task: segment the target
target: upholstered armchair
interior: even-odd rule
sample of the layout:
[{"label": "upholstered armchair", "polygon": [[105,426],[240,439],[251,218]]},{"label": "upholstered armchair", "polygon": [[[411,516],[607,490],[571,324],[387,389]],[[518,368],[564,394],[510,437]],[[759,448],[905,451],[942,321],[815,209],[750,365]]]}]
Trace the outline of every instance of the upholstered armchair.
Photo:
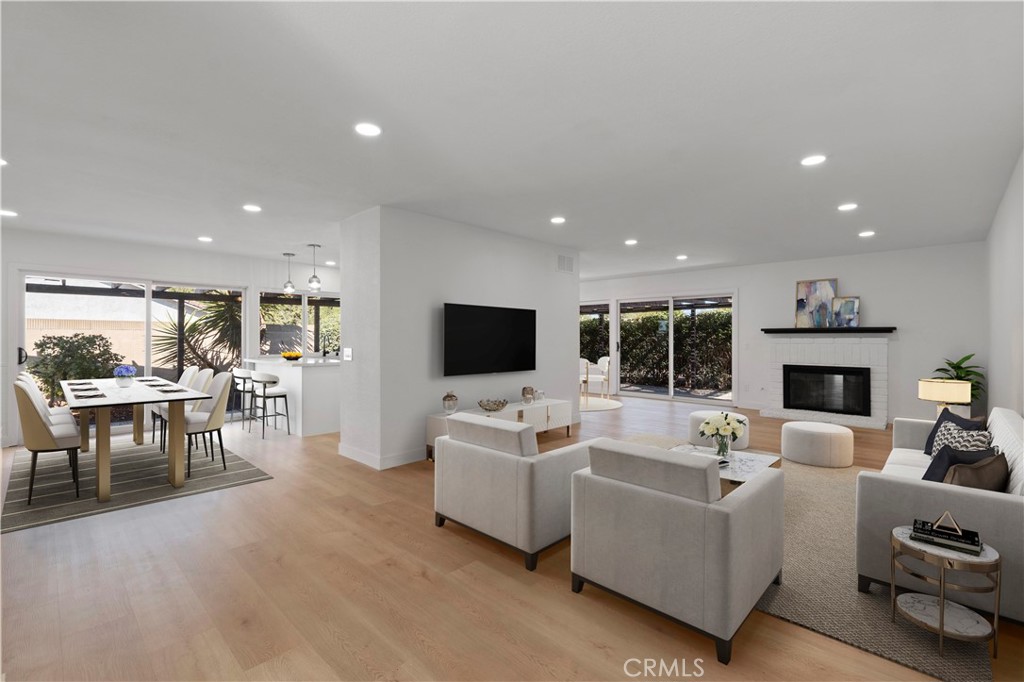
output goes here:
[{"label": "upholstered armchair", "polygon": [[769,468],[721,498],[718,466],[714,458],[599,438],[590,444],[590,467],[572,475],[572,590],[579,593],[587,582],[634,601],[714,639],[718,660],[725,665],[731,659],[732,638],[771,582],[780,582],[783,556],[783,472]]},{"label": "upholstered armchair", "polygon": [[447,418],[448,434],[435,441],[435,525],[440,527],[449,519],[493,538],[522,552],[527,570],[535,570],[539,552],[570,536],[570,491],[572,473],[588,466],[588,442],[583,442],[539,455],[534,426],[470,414],[455,414]]}]

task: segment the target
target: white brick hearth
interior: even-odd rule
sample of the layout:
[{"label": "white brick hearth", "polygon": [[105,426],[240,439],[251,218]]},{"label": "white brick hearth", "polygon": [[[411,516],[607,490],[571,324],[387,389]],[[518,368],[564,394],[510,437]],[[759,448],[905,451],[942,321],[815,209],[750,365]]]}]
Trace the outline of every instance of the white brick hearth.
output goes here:
[{"label": "white brick hearth", "polygon": [[[827,422],[859,427],[885,429],[888,421],[888,338],[860,337],[844,334],[833,336],[818,336],[809,339],[806,335],[780,336],[772,338],[770,360],[770,381],[768,385],[768,400],[770,407],[761,410],[760,415],[769,417]],[[856,367],[870,367],[871,384],[870,388],[871,416],[847,415],[807,410],[783,409],[783,364]]]}]

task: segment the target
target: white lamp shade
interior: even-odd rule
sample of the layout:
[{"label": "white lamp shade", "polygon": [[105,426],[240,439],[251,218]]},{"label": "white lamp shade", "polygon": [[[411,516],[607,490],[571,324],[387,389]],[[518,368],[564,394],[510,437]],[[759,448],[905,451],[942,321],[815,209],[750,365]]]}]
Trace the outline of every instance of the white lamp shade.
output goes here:
[{"label": "white lamp shade", "polygon": [[918,385],[918,399],[941,403],[954,404],[971,404],[971,382],[967,381],[947,379],[920,379]]}]

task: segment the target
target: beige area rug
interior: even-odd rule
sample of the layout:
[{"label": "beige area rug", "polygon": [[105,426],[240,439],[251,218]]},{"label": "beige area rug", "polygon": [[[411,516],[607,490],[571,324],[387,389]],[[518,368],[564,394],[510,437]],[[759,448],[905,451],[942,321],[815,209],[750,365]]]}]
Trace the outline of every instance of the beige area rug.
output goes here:
[{"label": "beige area rug", "polygon": [[0,532],[7,532],[220,489],[271,479],[272,477],[239,456],[225,449],[226,471],[222,464],[218,445],[215,461],[206,456],[201,445],[192,453],[192,472],[182,488],[174,488],[167,481],[167,456],[159,451],[158,445],[133,445],[130,437],[119,437],[112,441],[111,466],[111,500],[105,503],[98,503],[95,496],[96,474],[94,452],[79,454],[80,497],[75,498],[75,488],[65,452],[43,453],[39,455],[31,505],[26,504],[32,455],[23,448],[15,452],[9,485],[0,518]]},{"label": "beige area rug", "polygon": [[622,407],[622,403],[618,401],[596,397],[590,397],[587,399],[581,399],[580,404],[580,412],[589,412],[606,411],[618,409]]},{"label": "beige area rug", "polygon": [[855,497],[858,468],[830,469],[807,466],[785,461],[782,468],[785,475],[785,548],[782,586],[771,585],[756,607],[760,610],[940,679],[954,681],[992,680],[988,644],[946,640],[944,657],[939,657],[937,636],[899,617],[892,623],[888,588],[872,584],[870,595],[858,592],[855,556]]}]

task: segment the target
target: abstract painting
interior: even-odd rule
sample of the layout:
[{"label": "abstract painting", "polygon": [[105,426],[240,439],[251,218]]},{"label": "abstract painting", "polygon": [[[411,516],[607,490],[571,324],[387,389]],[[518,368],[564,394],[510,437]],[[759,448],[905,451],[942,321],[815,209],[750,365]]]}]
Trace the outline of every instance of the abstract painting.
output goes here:
[{"label": "abstract painting", "polygon": [[853,296],[848,296],[838,297],[833,297],[832,306],[832,322],[830,326],[839,327],[859,327],[859,297]]},{"label": "abstract painting", "polygon": [[797,281],[797,294],[795,326],[799,328],[823,328],[831,326],[832,314],[832,302],[836,295],[837,287],[837,279],[826,279],[822,280]]}]

